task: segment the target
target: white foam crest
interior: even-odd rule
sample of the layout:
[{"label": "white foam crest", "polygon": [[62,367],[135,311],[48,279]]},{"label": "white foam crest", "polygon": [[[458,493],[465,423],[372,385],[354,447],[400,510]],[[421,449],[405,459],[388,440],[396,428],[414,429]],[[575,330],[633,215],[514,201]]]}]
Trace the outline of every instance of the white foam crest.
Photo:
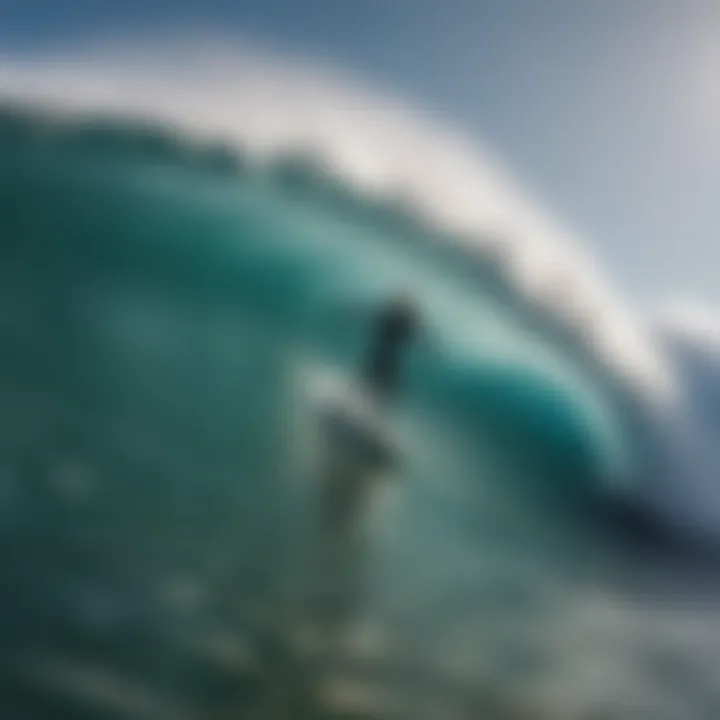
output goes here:
[{"label": "white foam crest", "polygon": [[635,320],[577,242],[516,188],[494,157],[458,132],[444,131],[429,118],[306,59],[291,58],[213,37],[188,43],[181,35],[172,39],[119,42],[40,57],[7,57],[0,64],[0,96],[48,104],[55,112],[99,112],[157,119],[264,153],[297,145],[317,148],[334,169],[366,193],[403,197],[441,229],[471,238],[481,260],[500,252],[509,281],[524,295],[573,329],[609,370],[653,398],[664,398],[672,388],[672,376]]}]

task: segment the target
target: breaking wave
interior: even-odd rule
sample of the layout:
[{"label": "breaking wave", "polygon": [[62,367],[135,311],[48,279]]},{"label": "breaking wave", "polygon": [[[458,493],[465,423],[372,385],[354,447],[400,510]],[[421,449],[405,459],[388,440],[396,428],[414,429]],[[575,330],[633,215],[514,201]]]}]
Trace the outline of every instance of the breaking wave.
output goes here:
[{"label": "breaking wave", "polygon": [[[582,247],[514,186],[497,161],[470,142],[397,103],[312,65],[213,43],[212,47],[107,49],[65,56],[5,59],[0,80],[0,264],[5,356],[2,373],[3,481],[2,531],[14,549],[6,571],[16,588],[2,616],[9,648],[26,650],[28,600],[54,607],[40,625],[55,634],[63,607],[76,607],[91,637],[146,621],[186,637],[204,629],[201,606],[230,623],[232,603],[248,603],[249,586],[277,591],[277,545],[291,542],[300,505],[291,503],[307,454],[303,444],[315,417],[306,374],[353,373],[362,353],[374,307],[398,292],[414,294],[421,307],[426,339],[410,359],[398,421],[405,434],[408,459],[400,502],[377,532],[385,550],[375,602],[384,611],[437,602],[436,588],[478,569],[524,574],[534,587],[563,586],[565,573],[607,554],[622,514],[606,508],[629,507],[633,525],[645,515],[684,538],[715,540],[720,532],[720,497],[715,488],[714,422],[708,388],[717,391],[718,362],[705,356],[701,381],[697,346],[639,320]],[[110,591],[120,576],[126,588],[157,588],[158,602],[119,600]],[[430,608],[418,643],[427,649],[442,625]],[[71,569],[79,556],[98,578],[114,563],[104,586]],[[46,656],[26,672],[46,678]],[[427,554],[427,568],[411,570],[418,552]],[[479,672],[480,661],[470,653],[466,662]],[[563,560],[551,555],[560,541]]]}]

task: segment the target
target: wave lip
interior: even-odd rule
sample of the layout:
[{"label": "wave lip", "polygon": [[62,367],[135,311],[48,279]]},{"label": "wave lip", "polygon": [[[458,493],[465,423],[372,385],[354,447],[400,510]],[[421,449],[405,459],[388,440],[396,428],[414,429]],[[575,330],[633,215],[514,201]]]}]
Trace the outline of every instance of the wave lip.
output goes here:
[{"label": "wave lip", "polygon": [[246,44],[241,47],[212,32],[203,40],[190,40],[181,31],[171,37],[135,39],[37,57],[5,57],[0,84],[1,97],[44,104],[56,113],[77,114],[96,112],[157,119],[232,143],[254,154],[272,154],[294,147],[308,147],[361,194],[387,199],[398,198],[438,228],[437,235],[451,241],[481,264],[498,265],[507,283],[535,309],[540,309],[576,337],[576,344],[630,388],[653,403],[672,392],[672,375],[639,323],[578,242],[520,190],[495,158],[475,143],[401,104],[306,58],[290,58]]}]

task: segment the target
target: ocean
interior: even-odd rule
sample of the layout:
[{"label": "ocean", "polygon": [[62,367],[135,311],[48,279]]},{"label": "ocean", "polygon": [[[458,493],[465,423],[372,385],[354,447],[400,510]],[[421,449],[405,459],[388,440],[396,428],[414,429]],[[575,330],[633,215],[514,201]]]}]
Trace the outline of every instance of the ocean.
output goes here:
[{"label": "ocean", "polygon": [[[0,398],[0,536],[2,540],[2,716],[9,718],[321,718],[717,718],[720,706],[713,670],[720,653],[720,615],[716,611],[714,542],[719,525],[713,488],[712,422],[687,387],[687,361],[702,351],[680,339],[673,355],[663,337],[623,323],[582,290],[595,282],[587,273],[553,285],[571,318],[539,301],[517,278],[514,258],[533,253],[511,239],[516,229],[533,242],[531,221],[503,223],[519,214],[515,202],[487,200],[488,231],[457,233],[421,204],[424,197],[397,194],[397,184],[361,182],[320,147],[258,149],[183,119],[184,104],[169,123],[166,108],[141,114],[122,90],[89,110],[72,94],[62,107],[46,91],[58,70],[24,69],[20,62],[0,109]],[[313,541],[313,507],[324,462],[321,385],[341,378],[355,388],[376,309],[399,293],[415,298],[423,336],[408,354],[400,399],[385,420],[393,432],[397,457],[389,479],[360,515],[360,543],[323,582],[347,585],[332,612],[315,619],[308,601],[319,552]],[[411,154],[411,172],[434,178],[438,165]],[[620,351],[606,339],[615,327]]]}]

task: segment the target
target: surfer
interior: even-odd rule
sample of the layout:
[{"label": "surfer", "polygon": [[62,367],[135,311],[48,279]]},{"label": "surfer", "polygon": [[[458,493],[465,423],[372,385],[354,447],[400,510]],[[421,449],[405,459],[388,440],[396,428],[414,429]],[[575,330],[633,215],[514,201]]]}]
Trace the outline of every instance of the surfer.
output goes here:
[{"label": "surfer", "polygon": [[319,472],[317,569],[315,609],[322,619],[320,625],[333,637],[362,598],[364,545],[362,527],[382,481],[397,464],[397,454],[387,424],[392,402],[396,401],[401,388],[403,351],[417,336],[418,320],[414,303],[407,296],[399,296],[384,303],[374,314],[373,324],[356,391],[347,398],[324,409],[325,449]]}]

